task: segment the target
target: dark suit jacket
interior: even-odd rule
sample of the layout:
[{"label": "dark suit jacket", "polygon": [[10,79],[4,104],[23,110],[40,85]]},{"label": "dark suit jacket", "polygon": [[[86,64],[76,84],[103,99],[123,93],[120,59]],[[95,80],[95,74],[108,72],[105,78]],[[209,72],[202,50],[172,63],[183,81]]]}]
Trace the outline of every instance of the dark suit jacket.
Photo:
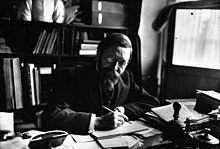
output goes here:
[{"label": "dark suit jacket", "polygon": [[[69,132],[70,133],[80,134],[84,134],[88,132],[91,115],[93,113],[99,116],[104,112],[102,108],[103,103],[102,94],[101,88],[98,79],[98,75],[94,64],[89,66],[82,67],[76,68],[70,68],[61,70],[57,70],[54,74],[53,81],[53,88],[52,93],[48,102],[48,108],[45,109],[42,115],[42,125],[46,130],[53,129],[61,129]],[[132,120],[138,118],[142,114],[149,110],[151,108],[159,105],[159,101],[155,98],[147,93],[144,89],[138,86],[135,82],[132,75],[130,71],[125,71],[116,85],[114,89],[115,96],[113,101],[112,108],[123,105],[125,108],[125,113],[131,121]]]}]

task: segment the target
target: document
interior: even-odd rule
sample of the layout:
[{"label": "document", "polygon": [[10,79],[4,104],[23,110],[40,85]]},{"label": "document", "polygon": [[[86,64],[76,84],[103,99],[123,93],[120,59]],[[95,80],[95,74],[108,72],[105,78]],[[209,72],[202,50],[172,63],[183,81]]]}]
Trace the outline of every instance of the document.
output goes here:
[{"label": "document", "polygon": [[115,137],[114,137],[106,139],[100,139],[98,140],[102,147],[103,148],[109,148],[107,149],[112,148],[135,148],[140,146],[138,140],[137,140],[131,136],[117,136]]},{"label": "document", "polygon": [[142,122],[138,121],[128,121],[132,123],[131,124],[126,122],[127,123],[125,123],[121,126],[117,128],[110,130],[96,130],[91,134],[95,137],[99,139],[100,138],[104,138],[116,136],[127,134],[140,131],[147,130],[151,128]]},{"label": "document", "polygon": [[76,143],[78,143],[91,142],[95,140],[89,135],[81,135],[71,134],[71,136]]},{"label": "document", "polygon": [[126,136],[118,136],[116,137],[115,137],[107,139],[102,139],[98,140],[102,147],[105,148],[114,148],[119,147],[117,148],[121,147],[125,147],[124,148],[128,147],[128,143],[125,137]]},{"label": "document", "polygon": [[[174,112],[173,103],[168,105],[152,108],[151,110],[158,116],[164,120],[168,122],[172,120],[174,120],[174,116],[173,118]],[[181,107],[179,111],[179,113],[178,117],[179,115],[178,121],[183,122],[185,122],[186,118],[193,119],[198,119],[202,117],[192,112],[184,105],[180,103],[178,103],[182,106]]]}]

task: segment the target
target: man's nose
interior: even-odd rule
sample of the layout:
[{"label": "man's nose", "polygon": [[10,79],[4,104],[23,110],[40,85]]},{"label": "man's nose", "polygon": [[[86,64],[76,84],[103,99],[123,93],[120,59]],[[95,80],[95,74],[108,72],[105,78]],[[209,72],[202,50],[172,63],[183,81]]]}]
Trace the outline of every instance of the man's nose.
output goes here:
[{"label": "man's nose", "polygon": [[118,72],[119,70],[119,64],[120,63],[116,62],[114,64],[114,70]]}]

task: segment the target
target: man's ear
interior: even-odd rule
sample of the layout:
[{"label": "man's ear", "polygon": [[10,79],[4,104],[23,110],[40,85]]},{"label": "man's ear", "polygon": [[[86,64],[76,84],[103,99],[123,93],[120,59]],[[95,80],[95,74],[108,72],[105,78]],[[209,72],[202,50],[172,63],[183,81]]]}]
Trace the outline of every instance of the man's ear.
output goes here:
[{"label": "man's ear", "polygon": [[97,48],[97,59],[99,60],[100,59],[102,54],[101,50]]},{"label": "man's ear", "polygon": [[101,60],[101,56],[102,54],[101,50],[97,48],[97,53],[96,60],[98,64],[99,64]]}]

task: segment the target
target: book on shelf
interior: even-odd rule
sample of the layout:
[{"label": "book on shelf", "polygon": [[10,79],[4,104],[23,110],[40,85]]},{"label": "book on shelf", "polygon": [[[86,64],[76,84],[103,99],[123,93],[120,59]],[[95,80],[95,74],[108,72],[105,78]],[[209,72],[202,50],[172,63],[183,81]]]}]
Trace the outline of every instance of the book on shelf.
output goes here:
[{"label": "book on shelf", "polygon": [[95,48],[94,50],[88,49],[80,49],[79,51],[79,55],[96,55],[97,54],[97,50]]},{"label": "book on shelf", "polygon": [[55,29],[53,29],[48,43],[46,48],[46,52],[44,53],[49,54],[53,54],[55,44],[57,37],[57,30]]},{"label": "book on shelf", "polygon": [[81,43],[80,45],[80,49],[84,49],[91,50],[97,49],[98,45],[97,43]]},{"label": "book on shelf", "polygon": [[53,54],[54,52],[54,51],[56,44],[58,34],[57,29],[53,29],[51,32],[44,30],[41,32],[38,38],[38,39],[37,43],[33,52],[35,54]]},{"label": "book on shelf", "polygon": [[50,82],[52,71],[52,67],[39,67],[40,83],[41,83],[40,85],[41,89],[40,87],[41,97],[41,104],[46,104],[47,100],[48,97],[51,91],[51,87]]},{"label": "book on shelf", "polygon": [[71,42],[70,44],[71,40],[71,36],[70,38],[71,35],[69,30],[67,29],[69,28],[64,28],[63,33],[64,31],[64,44],[62,52],[64,54],[70,54],[71,48],[70,50],[70,46]]},{"label": "book on shelf", "polygon": [[22,70],[22,84],[23,88],[24,102],[24,106],[27,107],[33,106],[36,105],[35,89],[33,88],[35,88],[34,81],[34,64],[30,63],[25,63],[24,65],[23,63]]},{"label": "book on shelf", "polygon": [[42,45],[43,44],[46,37],[47,32],[45,31],[47,30],[45,30],[41,32],[38,38],[38,40],[34,50],[33,53],[34,54],[40,53]]},{"label": "book on shelf", "polygon": [[34,86],[35,92],[36,96],[35,94],[36,101],[36,105],[40,105],[41,103],[40,99],[41,101],[41,96],[40,98],[41,94],[41,89],[40,78],[39,69],[36,67],[35,66],[33,70],[34,72]]},{"label": "book on shelf", "polygon": [[45,54],[47,50],[47,47],[49,43],[49,41],[51,37],[51,34],[53,33],[47,33],[47,35],[44,42],[42,46],[42,48],[40,52],[40,54]]},{"label": "book on shelf", "polygon": [[18,58],[11,58],[12,64],[13,79],[14,91],[15,107],[15,109],[20,109],[24,107],[23,104],[23,98],[22,85],[21,76],[20,59]]},{"label": "book on shelf", "polygon": [[0,76],[2,80],[0,85],[1,91],[1,97],[5,107],[1,107],[2,110],[2,108],[8,110],[16,109],[20,109],[24,107],[23,102],[23,91],[21,74],[20,59],[18,58],[3,58],[1,64],[1,72]]},{"label": "book on shelf", "polygon": [[79,55],[96,55],[97,53],[97,49],[99,41],[95,40],[90,40],[84,39],[86,40],[82,40],[82,43],[80,45]]},{"label": "book on shelf", "polygon": [[28,63],[29,70],[30,72],[29,71],[30,76],[29,77],[30,81],[30,85],[31,89],[30,87],[31,93],[31,103],[32,105],[36,105],[36,95],[35,86],[34,82],[35,84],[34,79],[34,69],[35,65],[31,63]]},{"label": "book on shelf", "polygon": [[101,40],[97,40],[89,39],[85,39],[81,41],[83,42],[82,43],[95,44],[99,44]]},{"label": "book on shelf", "polygon": [[12,71],[11,62],[10,58],[4,58],[3,61],[3,72],[1,72],[5,75],[3,75],[4,81],[2,81],[1,90],[2,92],[0,93],[5,93],[5,96],[3,95],[2,97],[6,97],[2,99],[5,100],[6,104],[6,109],[9,110],[13,109],[15,108],[14,97],[14,92],[13,83],[12,74],[13,76]]},{"label": "book on shelf", "polygon": [[37,67],[32,63],[25,63],[22,68],[22,76],[23,74],[22,80],[24,91],[24,105],[27,107],[38,105],[42,105],[46,104],[46,100],[49,94],[50,90],[49,79],[50,81],[50,75],[52,72],[52,67]]},{"label": "book on shelf", "polygon": [[50,76],[52,72],[52,67],[48,66],[48,67],[43,66],[45,67],[36,66],[32,63],[24,63],[22,66],[21,70],[22,72],[22,82],[24,101],[24,107],[28,107],[38,105],[45,105],[47,101],[47,99],[51,90],[50,87]]}]

